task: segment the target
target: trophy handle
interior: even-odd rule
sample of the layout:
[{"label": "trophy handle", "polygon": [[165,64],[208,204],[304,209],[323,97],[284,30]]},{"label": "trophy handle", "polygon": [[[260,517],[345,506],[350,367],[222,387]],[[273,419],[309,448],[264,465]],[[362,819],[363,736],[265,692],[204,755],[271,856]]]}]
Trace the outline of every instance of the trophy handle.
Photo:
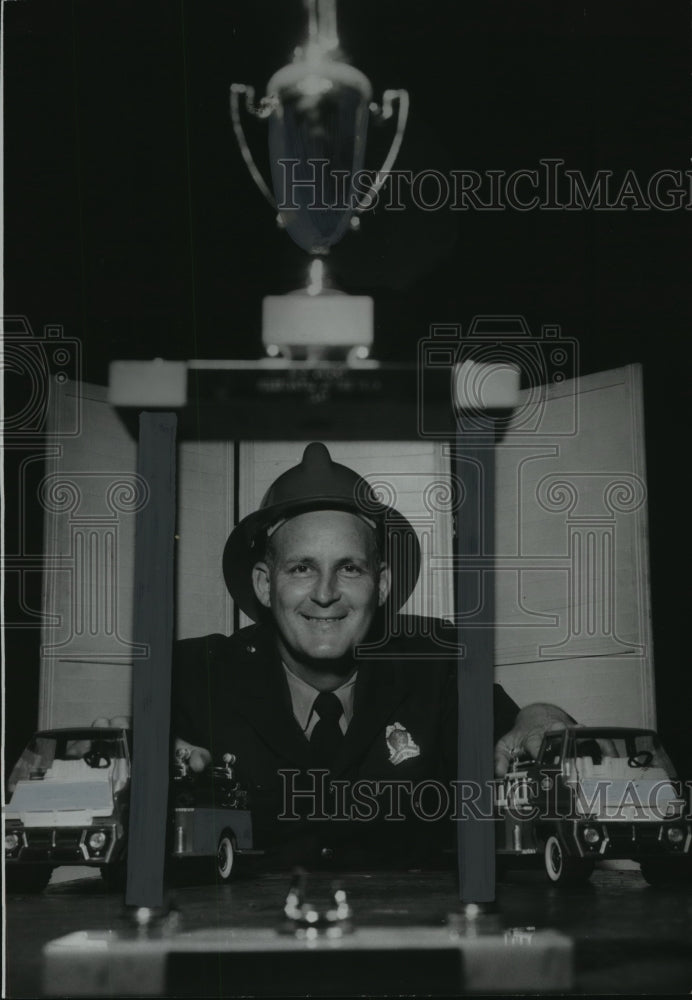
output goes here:
[{"label": "trophy handle", "polygon": [[277,206],[272,193],[260,172],[255,162],[246,139],[241,119],[240,108],[240,97],[244,94],[246,111],[254,116],[262,119],[268,117],[274,109],[275,102],[270,98],[263,98],[257,107],[254,103],[254,87],[233,83],[230,89],[230,111],[233,129],[243,158],[250,174],[256,185],[274,210]]},{"label": "trophy handle", "polygon": [[[393,115],[393,101],[398,99],[398,116],[396,130],[391,146],[383,164],[378,172],[369,192],[364,197],[355,207],[354,212],[359,213],[368,209],[372,204],[377,194],[384,183],[396,160],[402,143],[408,116],[409,106],[409,93],[405,90],[384,90],[381,108],[374,104],[369,105],[371,112],[386,120]],[[359,222],[358,218],[351,218],[357,229]]]}]

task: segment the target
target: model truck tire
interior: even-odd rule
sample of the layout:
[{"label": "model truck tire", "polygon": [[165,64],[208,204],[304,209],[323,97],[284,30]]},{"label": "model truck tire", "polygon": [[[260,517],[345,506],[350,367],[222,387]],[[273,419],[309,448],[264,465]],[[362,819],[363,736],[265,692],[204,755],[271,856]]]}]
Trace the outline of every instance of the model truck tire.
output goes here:
[{"label": "model truck tire", "polygon": [[576,859],[569,856],[562,842],[557,835],[551,834],[545,842],[544,857],[545,870],[549,881],[557,885],[573,885],[577,883],[587,881],[593,871],[593,862],[582,859]]},{"label": "model truck tire", "polygon": [[216,875],[219,882],[226,883],[230,881],[233,875],[235,855],[232,836],[228,831],[224,831],[220,837],[217,850],[216,861]]},{"label": "model truck tire", "polygon": [[110,891],[123,891],[126,885],[127,875],[126,858],[122,857],[117,862],[106,865],[100,867],[100,873],[102,881],[106,889]]},{"label": "model truck tire", "polygon": [[685,883],[683,868],[673,859],[662,858],[641,858],[640,863],[641,873],[646,882],[652,887],[669,887]]},{"label": "model truck tire", "polygon": [[7,865],[5,869],[6,888],[8,892],[33,893],[41,893],[49,883],[53,869],[51,865],[31,865],[11,866]]}]

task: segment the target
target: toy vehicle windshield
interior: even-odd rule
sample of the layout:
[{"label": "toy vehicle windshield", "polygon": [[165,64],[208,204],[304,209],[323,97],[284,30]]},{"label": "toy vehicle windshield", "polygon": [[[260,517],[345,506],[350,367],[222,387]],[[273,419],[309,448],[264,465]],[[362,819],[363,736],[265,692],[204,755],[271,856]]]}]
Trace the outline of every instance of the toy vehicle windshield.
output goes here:
[{"label": "toy vehicle windshield", "polygon": [[129,759],[128,744],[124,730],[116,728],[78,727],[78,728],[47,730],[36,733],[30,741],[12,770],[7,785],[8,796],[13,794],[19,781],[26,780],[41,780],[56,761],[79,760],[92,753],[102,760]]},{"label": "toy vehicle windshield", "polygon": [[631,770],[645,772],[650,769],[658,769],[671,778],[676,778],[675,770],[656,733],[650,730],[644,730],[617,728],[600,728],[591,727],[574,731],[574,739],[571,751],[576,759],[578,767],[580,761],[596,767],[603,766],[612,760],[623,760]]}]

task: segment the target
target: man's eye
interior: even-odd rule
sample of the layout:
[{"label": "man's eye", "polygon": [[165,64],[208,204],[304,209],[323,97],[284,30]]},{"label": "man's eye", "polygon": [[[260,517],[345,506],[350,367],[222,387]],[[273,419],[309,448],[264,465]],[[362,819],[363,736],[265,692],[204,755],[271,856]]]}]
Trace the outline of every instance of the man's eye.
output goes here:
[{"label": "man's eye", "polygon": [[342,567],[342,571],[348,576],[355,576],[360,575],[362,571],[361,567],[355,564],[347,564]]},{"label": "man's eye", "polygon": [[310,567],[306,564],[296,564],[290,568],[289,572],[295,575],[304,575],[310,571]]}]

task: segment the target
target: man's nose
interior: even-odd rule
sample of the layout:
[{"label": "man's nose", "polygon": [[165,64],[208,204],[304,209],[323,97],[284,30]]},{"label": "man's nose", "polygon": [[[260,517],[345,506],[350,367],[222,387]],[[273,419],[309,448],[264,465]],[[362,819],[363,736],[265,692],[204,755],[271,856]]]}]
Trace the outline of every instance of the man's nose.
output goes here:
[{"label": "man's nose", "polygon": [[311,597],[315,602],[321,605],[328,605],[338,600],[340,593],[338,585],[338,576],[334,573],[325,571],[319,573],[312,592]]}]

